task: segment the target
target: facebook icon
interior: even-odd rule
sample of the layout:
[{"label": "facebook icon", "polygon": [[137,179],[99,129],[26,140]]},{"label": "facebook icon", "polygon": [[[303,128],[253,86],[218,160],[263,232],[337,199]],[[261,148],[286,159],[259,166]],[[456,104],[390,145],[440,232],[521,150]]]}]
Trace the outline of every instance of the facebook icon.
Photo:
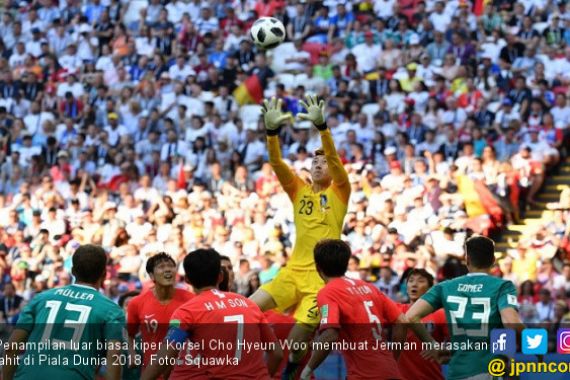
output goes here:
[{"label": "facebook icon", "polygon": [[490,341],[492,354],[514,355],[516,351],[516,338],[514,330],[508,329],[492,329],[491,334]]}]

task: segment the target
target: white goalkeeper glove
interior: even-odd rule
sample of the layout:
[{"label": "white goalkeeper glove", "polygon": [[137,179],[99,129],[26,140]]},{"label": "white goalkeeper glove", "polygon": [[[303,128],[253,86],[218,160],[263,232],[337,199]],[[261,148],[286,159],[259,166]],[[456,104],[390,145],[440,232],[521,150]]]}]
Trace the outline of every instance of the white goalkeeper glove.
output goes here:
[{"label": "white goalkeeper glove", "polygon": [[320,130],[326,129],[324,112],[325,104],[324,100],[319,101],[316,95],[308,95],[305,97],[306,101],[299,100],[299,104],[305,108],[307,112],[297,114],[297,118],[300,120],[305,120],[310,121]]},{"label": "white goalkeeper glove", "polygon": [[282,107],[282,100],[280,99],[278,100],[274,97],[269,100],[264,100],[263,106],[261,111],[263,115],[265,127],[267,131],[268,135],[275,135],[279,133],[279,127],[291,117],[287,114],[285,114],[281,111]]}]

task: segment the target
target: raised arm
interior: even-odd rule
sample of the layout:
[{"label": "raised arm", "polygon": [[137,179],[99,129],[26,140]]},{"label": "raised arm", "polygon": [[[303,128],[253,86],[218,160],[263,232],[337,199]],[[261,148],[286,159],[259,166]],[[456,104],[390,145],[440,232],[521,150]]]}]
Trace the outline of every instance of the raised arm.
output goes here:
[{"label": "raised arm", "polygon": [[315,127],[319,130],[323,147],[329,170],[336,192],[344,202],[348,202],[351,190],[348,175],[341,161],[334,144],[331,133],[326,124],[324,114],[325,100],[318,101],[317,96],[307,96],[306,98],[306,102],[300,100],[300,104],[307,110],[307,113],[301,113],[297,115],[299,119],[311,121]]},{"label": "raised arm", "polygon": [[285,115],[281,112],[282,104],[282,100],[273,98],[269,101],[265,100],[262,111],[267,134],[267,145],[269,158],[269,162],[273,169],[279,181],[291,200],[294,199],[297,191],[303,182],[289,167],[282,159],[281,151],[279,141],[279,134],[282,124],[289,119],[289,115]]},{"label": "raised arm", "polygon": [[325,130],[320,130],[321,139],[330,174],[332,178],[334,187],[338,189],[340,197],[343,201],[347,202],[350,195],[351,189],[347,173],[336,150],[331,133],[325,123],[324,126]]}]

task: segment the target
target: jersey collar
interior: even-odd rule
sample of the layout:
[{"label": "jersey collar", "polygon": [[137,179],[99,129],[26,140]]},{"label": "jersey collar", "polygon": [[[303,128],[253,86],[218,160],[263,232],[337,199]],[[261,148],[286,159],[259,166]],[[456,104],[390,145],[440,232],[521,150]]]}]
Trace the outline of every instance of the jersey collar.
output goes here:
[{"label": "jersey collar", "polygon": [[487,273],[477,272],[475,273],[468,273],[467,276],[488,276],[488,274]]},{"label": "jersey collar", "polygon": [[97,290],[94,287],[86,285],[78,284],[71,284],[71,286],[74,286],[83,288],[93,290]]}]

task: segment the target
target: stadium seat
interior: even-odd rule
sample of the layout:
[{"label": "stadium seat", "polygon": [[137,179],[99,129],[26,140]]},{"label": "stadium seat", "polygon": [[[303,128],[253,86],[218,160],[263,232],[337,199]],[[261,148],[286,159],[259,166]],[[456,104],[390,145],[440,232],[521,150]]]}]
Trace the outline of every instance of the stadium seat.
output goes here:
[{"label": "stadium seat", "polygon": [[305,84],[308,77],[306,74],[302,73],[295,75],[295,87],[300,85],[304,85]]},{"label": "stadium seat", "polygon": [[277,80],[280,83],[284,85],[286,90],[288,90],[292,89],[296,86],[295,75],[287,73],[282,73],[278,75]]},{"label": "stadium seat", "polygon": [[259,105],[244,105],[240,110],[240,116],[245,126],[246,125],[254,123],[257,124],[261,114],[261,108],[263,108]]},{"label": "stadium seat", "polygon": [[367,115],[369,123],[370,122],[371,123],[373,119],[373,116],[378,112],[380,108],[378,104],[376,103],[368,103],[370,104],[366,104],[362,107],[361,112]]},{"label": "stadium seat", "polygon": [[203,116],[204,114],[204,104],[201,100],[195,99],[188,97],[185,102],[185,104],[190,114],[195,115]]}]

